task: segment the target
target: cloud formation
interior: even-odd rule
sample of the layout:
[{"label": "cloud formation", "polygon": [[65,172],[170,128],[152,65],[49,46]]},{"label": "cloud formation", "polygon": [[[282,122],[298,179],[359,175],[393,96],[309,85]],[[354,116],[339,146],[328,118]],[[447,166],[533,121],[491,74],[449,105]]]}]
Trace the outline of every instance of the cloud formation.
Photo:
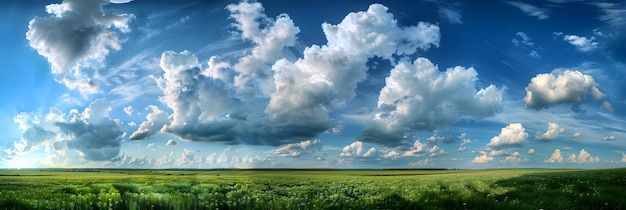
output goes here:
[{"label": "cloud formation", "polygon": [[477,89],[476,84],[478,79],[476,71],[472,68],[456,67],[448,69],[444,72],[439,72],[438,68],[426,58],[419,58],[411,63],[402,61],[392,69],[390,75],[385,79],[386,84],[380,92],[377,109],[363,131],[358,138],[361,141],[372,142],[388,146],[398,146],[404,138],[404,133],[418,131],[432,131],[440,127],[454,123],[464,116],[480,119],[491,116],[501,111],[502,107],[502,95],[504,90],[491,85],[485,88]]},{"label": "cloud formation", "polygon": [[549,18],[550,10],[544,8],[540,8],[530,4],[522,2],[514,1],[508,1],[510,2],[505,2],[520,9],[525,13],[530,16],[533,16],[538,18],[539,19],[547,19]]},{"label": "cloud formation", "polygon": [[481,151],[481,154],[483,155],[477,156],[469,163],[484,164],[490,162],[494,160],[494,157],[488,156],[486,152]]},{"label": "cloud formation", "polygon": [[169,114],[161,110],[155,105],[150,105],[145,109],[152,111],[146,117],[146,121],[142,122],[137,130],[130,135],[129,140],[142,140],[147,138],[157,133],[162,129],[164,125],[168,124],[170,120],[169,118]]},{"label": "cloud formation", "polygon": [[559,149],[555,149],[553,153],[551,155],[549,159],[544,160],[544,162],[549,163],[561,163],[563,162],[563,158]]},{"label": "cloud formation", "polygon": [[589,38],[581,36],[573,35],[565,35],[563,39],[565,41],[573,45],[579,50],[585,52],[587,52],[592,51],[598,48],[599,43],[594,41],[596,39],[593,36]]},{"label": "cloud formation", "polygon": [[309,155],[319,151],[321,151],[323,145],[320,139],[317,139],[312,141],[310,140],[303,141],[299,143],[294,143],[285,145],[275,150],[274,150],[273,154],[278,155],[284,157],[300,157],[304,155]]},{"label": "cloud formation", "polygon": [[362,142],[358,141],[355,141],[349,145],[345,146],[340,154],[340,157],[347,158],[372,158],[376,157],[377,153],[377,152],[376,148],[367,145]]},{"label": "cloud formation", "polygon": [[35,17],[30,21],[26,35],[31,47],[37,50],[39,54],[47,58],[52,66],[52,70],[55,80],[65,85],[71,89],[77,89],[83,93],[94,93],[98,91],[98,84],[93,80],[95,71],[104,65],[103,61],[110,51],[121,49],[121,43],[118,32],[126,33],[130,31],[128,23],[134,16],[130,14],[119,14],[113,11],[103,11],[102,6],[108,4],[108,0],[65,0],[60,4],[51,4],[46,6],[46,12],[54,16],[46,17]]},{"label": "cloud formation", "polygon": [[273,74],[270,66],[277,60],[283,57],[283,49],[294,45],[296,41],[296,35],[301,31],[294,24],[287,14],[281,14],[275,19],[270,18],[265,15],[264,9],[260,3],[241,2],[238,4],[231,4],[226,7],[230,13],[230,18],[234,19],[236,22],[232,24],[240,32],[242,40],[248,40],[254,43],[253,47],[250,54],[239,59],[239,61],[233,68],[237,74],[234,79],[234,84],[237,89],[238,96],[243,100],[247,101],[258,95],[265,97],[269,96],[274,90]]},{"label": "cloud formation", "polygon": [[596,99],[604,98],[605,94],[600,91],[597,86],[593,77],[576,70],[570,70],[558,71],[556,70],[549,74],[539,74],[532,78],[530,84],[525,88],[526,94],[524,100],[526,107],[537,110],[549,108],[551,106],[564,103],[575,104],[581,103],[589,95]]},{"label": "cloud formation", "polygon": [[591,163],[596,163],[600,162],[600,161],[599,157],[592,157],[592,155],[584,150],[583,148],[579,153],[577,157],[576,154],[572,154],[568,157],[567,162],[572,163],[586,164]]},{"label": "cloud formation", "polygon": [[528,137],[528,134],[525,130],[521,123],[512,123],[501,129],[501,131],[499,135],[492,138],[490,142],[486,146],[493,149],[497,149],[509,147],[518,147],[525,143]]},{"label": "cloud formation", "polygon": [[538,140],[542,141],[553,140],[557,138],[559,134],[563,132],[564,130],[563,128],[559,128],[561,127],[556,123],[550,122],[549,121],[547,130],[543,133],[537,132],[536,136],[535,134],[535,139]]}]

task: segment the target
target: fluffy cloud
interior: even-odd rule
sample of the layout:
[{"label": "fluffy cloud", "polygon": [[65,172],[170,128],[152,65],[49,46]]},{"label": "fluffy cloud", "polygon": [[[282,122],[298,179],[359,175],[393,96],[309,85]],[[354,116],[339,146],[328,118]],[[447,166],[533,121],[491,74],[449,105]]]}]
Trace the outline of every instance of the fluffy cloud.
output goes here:
[{"label": "fluffy cloud", "polygon": [[548,125],[546,132],[542,133],[538,132],[535,136],[535,139],[538,140],[553,140],[557,138],[559,134],[563,132],[564,130],[562,127],[561,129],[557,123],[549,122]]},{"label": "fluffy cloud", "polygon": [[444,155],[448,153],[446,152],[442,149],[436,145],[435,145],[427,151],[430,153],[430,157],[431,157],[439,156]]},{"label": "fluffy cloud", "polygon": [[576,46],[577,49],[581,51],[586,52],[592,51],[598,48],[599,43],[594,41],[596,39],[593,36],[590,38],[580,36],[572,35],[565,35],[563,39],[569,43],[575,46]]},{"label": "fluffy cloud", "polygon": [[251,100],[259,90],[260,95],[266,97],[274,91],[273,75],[270,65],[282,57],[283,48],[293,46],[296,40],[296,35],[301,31],[294,24],[287,14],[280,14],[275,20],[267,17],[264,13],[264,9],[260,3],[241,2],[241,3],[228,5],[227,8],[231,13],[230,17],[237,22],[232,25],[237,28],[240,32],[242,39],[252,41],[255,46],[251,49],[251,54],[241,58],[238,63],[234,65],[234,70],[238,73],[234,79],[238,94],[243,100]]},{"label": "fluffy cloud", "polygon": [[402,155],[406,157],[417,156],[421,156],[421,154],[425,152],[426,146],[426,145],[422,143],[418,140],[416,140],[413,146],[407,151]]},{"label": "fluffy cloud", "polygon": [[366,78],[366,63],[369,58],[376,56],[388,59],[394,54],[402,55],[415,53],[418,48],[424,50],[439,44],[439,26],[421,22],[417,26],[400,27],[391,13],[387,13],[387,8],[378,4],[372,4],[366,12],[349,13],[337,26],[326,23],[322,26],[328,42],[322,46],[314,45],[303,50],[304,57],[294,62],[283,59],[276,62],[272,68],[275,72],[275,92],[271,94],[270,103],[265,111],[270,117],[271,122],[281,122],[286,124],[284,129],[300,128],[303,120],[317,132],[327,131],[328,123],[328,110],[344,104],[355,96],[355,91],[358,82]]},{"label": "fluffy cloud", "polygon": [[527,154],[529,155],[533,155],[537,152],[532,148],[528,150]]},{"label": "fluffy cloud", "polygon": [[169,139],[166,143],[165,145],[168,146],[174,147],[178,145],[179,144],[175,141],[171,139]]},{"label": "fluffy cloud", "polygon": [[479,119],[494,115],[502,109],[502,97],[503,89],[499,89],[492,85],[481,89],[476,89],[477,73],[473,68],[464,68],[459,66],[448,69],[444,72],[439,72],[438,68],[426,58],[418,58],[413,63],[401,62],[392,69],[390,75],[386,79],[386,85],[380,92],[377,110],[359,137],[360,141],[373,142],[390,146],[397,146],[404,138],[405,133],[415,131],[434,130],[441,126],[449,125],[457,121],[463,116],[469,116]]},{"label": "fluffy cloud", "polygon": [[624,153],[622,153],[622,160],[621,158],[620,162],[625,163],[626,163],[626,154]]},{"label": "fluffy cloud", "polygon": [[277,149],[273,152],[276,156],[277,155],[285,157],[300,157],[304,155],[312,154],[316,152],[321,151],[322,147],[322,144],[320,139],[318,139],[313,141],[309,140],[303,141],[299,143],[288,144],[281,147]]},{"label": "fluffy cloud", "polygon": [[575,154],[571,154],[568,158],[567,161],[571,163],[577,163],[581,164],[590,163],[596,163],[600,162],[600,159],[597,157],[592,157],[591,154],[582,149],[577,156]]},{"label": "fluffy cloud", "polygon": [[145,139],[150,136],[155,134],[160,131],[161,128],[169,122],[169,114],[168,114],[161,110],[157,106],[151,105],[145,108],[152,111],[146,117],[146,121],[142,122],[137,130],[138,131],[133,132],[129,138],[129,140],[141,140]]},{"label": "fluffy cloud", "polygon": [[539,19],[547,19],[549,18],[550,10],[544,8],[540,8],[527,3],[514,1],[509,1],[511,2],[505,2],[520,9],[525,13],[530,16],[533,16],[538,18]]},{"label": "fluffy cloud", "polygon": [[493,161],[494,158],[486,155],[488,154],[486,152],[481,151],[482,156],[477,156],[469,163],[473,163],[482,164],[487,163]]},{"label": "fluffy cloud", "polygon": [[30,46],[40,54],[48,59],[52,66],[52,73],[57,81],[64,84],[71,89],[77,89],[83,93],[92,93],[97,92],[98,86],[92,79],[95,73],[95,69],[102,68],[104,60],[111,50],[121,50],[121,43],[117,31],[125,33],[130,31],[127,23],[135,16],[128,14],[119,14],[113,11],[102,11],[102,6],[110,2],[106,0],[65,0],[60,4],[51,4],[46,7],[46,11],[53,16],[43,18],[37,17],[31,19],[26,37],[30,42]]},{"label": "fluffy cloud", "polygon": [[561,163],[563,162],[563,158],[559,149],[555,149],[553,153],[551,155],[549,159],[544,160],[544,162],[549,163]]},{"label": "fluffy cloud", "polygon": [[576,133],[572,134],[572,138],[574,139],[578,139],[582,134],[579,132],[574,132]]},{"label": "fluffy cloud", "polygon": [[345,146],[340,154],[340,157],[351,158],[372,158],[376,157],[377,152],[375,148],[366,145],[362,142],[358,141],[356,141],[351,144],[346,146]]},{"label": "fluffy cloud", "polygon": [[501,129],[501,133],[497,136],[493,137],[487,145],[487,147],[496,149],[501,148],[515,146],[520,146],[527,141],[528,134],[522,124],[518,123],[513,123]]},{"label": "fluffy cloud", "polygon": [[549,74],[539,74],[534,77],[526,88],[526,95],[524,100],[528,108],[537,109],[537,110],[547,108],[553,105],[565,103],[577,104],[580,103],[589,95],[597,99],[600,99],[606,95],[598,89],[593,77],[582,73],[576,70],[566,70],[564,71],[554,71]]},{"label": "fluffy cloud", "polygon": [[21,131],[21,140],[14,142],[14,146],[15,152],[21,153],[22,152],[28,152],[41,145],[46,144],[57,138],[57,134],[59,130],[55,123],[64,120],[65,114],[57,108],[51,108],[49,112],[41,117],[33,113],[21,113],[14,117],[13,121],[17,124]]},{"label": "fluffy cloud", "polygon": [[81,113],[72,109],[64,121],[54,123],[59,129],[61,134],[58,140],[52,143],[53,148],[58,152],[64,152],[71,149],[77,152],[83,158],[87,160],[102,161],[109,160],[118,156],[120,150],[122,137],[123,133],[120,126],[119,121],[108,118],[108,114],[111,109],[111,104],[106,100],[102,99],[98,99],[93,102]]},{"label": "fluffy cloud", "polygon": [[400,154],[397,152],[393,150],[383,155],[384,158],[391,159],[397,158]]},{"label": "fluffy cloud", "polygon": [[519,156],[519,152],[515,152],[510,155],[506,157],[505,158],[502,162],[507,163],[516,164],[528,161],[528,159],[526,158],[520,158]]}]

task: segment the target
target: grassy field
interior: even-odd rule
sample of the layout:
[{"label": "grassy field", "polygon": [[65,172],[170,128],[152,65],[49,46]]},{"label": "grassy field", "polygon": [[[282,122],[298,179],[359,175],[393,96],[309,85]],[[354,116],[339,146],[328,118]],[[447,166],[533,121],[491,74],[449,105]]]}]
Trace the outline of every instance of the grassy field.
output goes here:
[{"label": "grassy field", "polygon": [[90,171],[48,170],[0,170],[0,209],[617,209],[626,208],[626,169],[580,170],[517,169],[495,170],[282,170],[115,170],[98,169]]}]

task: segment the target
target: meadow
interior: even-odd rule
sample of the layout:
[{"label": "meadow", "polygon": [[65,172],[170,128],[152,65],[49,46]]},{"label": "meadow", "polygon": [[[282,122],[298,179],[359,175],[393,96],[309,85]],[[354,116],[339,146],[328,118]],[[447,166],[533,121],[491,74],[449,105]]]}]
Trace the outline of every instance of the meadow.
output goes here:
[{"label": "meadow", "polygon": [[0,170],[0,209],[617,209],[626,208],[626,169],[601,169],[591,170],[557,169],[440,170],[148,170],[103,169],[33,169],[29,170]]}]

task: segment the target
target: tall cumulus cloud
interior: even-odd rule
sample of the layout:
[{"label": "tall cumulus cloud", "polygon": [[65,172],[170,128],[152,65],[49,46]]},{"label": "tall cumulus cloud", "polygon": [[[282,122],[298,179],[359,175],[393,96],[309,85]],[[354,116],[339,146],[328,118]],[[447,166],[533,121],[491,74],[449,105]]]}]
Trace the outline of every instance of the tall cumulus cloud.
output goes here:
[{"label": "tall cumulus cloud", "polygon": [[398,146],[405,138],[405,133],[419,131],[433,131],[440,127],[457,122],[463,115],[479,119],[491,116],[501,111],[503,88],[498,88],[493,85],[480,89],[476,87],[477,73],[473,68],[456,67],[448,69],[444,72],[440,72],[437,67],[429,60],[425,58],[419,58],[412,62],[401,62],[392,69],[390,75],[386,79],[386,85],[380,92],[377,109],[359,137],[361,141],[377,143],[390,146]]}]

